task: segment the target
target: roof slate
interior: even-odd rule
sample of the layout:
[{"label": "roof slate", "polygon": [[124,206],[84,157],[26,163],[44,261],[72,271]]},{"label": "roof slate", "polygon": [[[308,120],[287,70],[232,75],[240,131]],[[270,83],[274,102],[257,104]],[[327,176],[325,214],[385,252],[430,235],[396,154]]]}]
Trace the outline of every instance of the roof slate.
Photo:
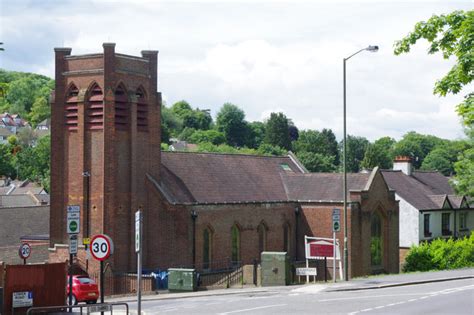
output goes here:
[{"label": "roof slate", "polygon": [[[159,188],[169,201],[175,203],[223,203],[256,202],[309,201],[335,201],[342,202],[342,174],[332,173],[304,173],[290,157],[277,157],[246,155],[173,152],[162,152],[162,164]],[[370,178],[370,174],[348,174],[348,190],[363,190]],[[290,170],[284,170],[282,164],[287,164]]]},{"label": "roof slate", "polygon": [[[303,201],[343,201],[343,174],[339,173],[310,173],[308,174],[287,174],[284,178],[288,192],[289,199]],[[356,174],[347,174],[347,182],[348,192],[352,190],[359,191],[363,191],[369,179],[370,175],[369,173],[358,173]]]},{"label": "roof slate", "polygon": [[[288,200],[283,182],[280,174],[288,172],[301,172],[296,164],[288,157],[277,157],[229,154],[197,153],[171,152],[162,152],[162,169],[160,183],[161,188],[171,202],[182,203],[190,202],[205,203],[259,202],[268,201],[284,201]],[[287,164],[292,171],[284,171],[281,164]]]},{"label": "roof slate", "polygon": [[[454,191],[449,184],[448,178],[437,172],[413,172],[411,176],[406,175],[402,171],[388,170],[382,170],[382,174],[390,189],[395,190],[398,195],[419,210],[442,209],[445,200],[448,195],[454,195]],[[452,198],[448,198],[454,208],[456,203],[452,204]],[[455,202],[457,199],[453,199]]]}]

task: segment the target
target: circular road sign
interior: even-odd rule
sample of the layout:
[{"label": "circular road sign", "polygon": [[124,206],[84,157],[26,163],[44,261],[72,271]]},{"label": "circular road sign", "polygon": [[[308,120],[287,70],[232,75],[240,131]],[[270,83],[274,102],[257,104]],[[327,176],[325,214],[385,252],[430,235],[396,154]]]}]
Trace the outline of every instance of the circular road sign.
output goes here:
[{"label": "circular road sign", "polygon": [[29,258],[29,257],[31,253],[31,246],[27,243],[22,243],[19,249],[19,255],[21,259],[25,259]]},{"label": "circular road sign", "polygon": [[101,234],[97,235],[92,238],[90,247],[91,255],[97,260],[102,261],[106,260],[109,256],[113,254],[113,243],[112,239],[108,236],[104,234]]}]

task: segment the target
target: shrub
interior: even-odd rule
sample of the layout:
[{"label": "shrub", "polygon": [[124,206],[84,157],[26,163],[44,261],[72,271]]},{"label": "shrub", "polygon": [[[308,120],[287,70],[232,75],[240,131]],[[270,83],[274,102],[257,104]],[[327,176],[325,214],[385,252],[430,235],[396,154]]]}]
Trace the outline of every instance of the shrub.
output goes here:
[{"label": "shrub", "polygon": [[456,240],[451,238],[447,240],[441,239],[437,239],[430,243],[423,243],[418,246],[413,246],[410,250],[406,258],[406,262],[403,268],[403,272],[453,269],[468,267],[474,267],[474,233],[472,233],[470,237],[466,237]]}]

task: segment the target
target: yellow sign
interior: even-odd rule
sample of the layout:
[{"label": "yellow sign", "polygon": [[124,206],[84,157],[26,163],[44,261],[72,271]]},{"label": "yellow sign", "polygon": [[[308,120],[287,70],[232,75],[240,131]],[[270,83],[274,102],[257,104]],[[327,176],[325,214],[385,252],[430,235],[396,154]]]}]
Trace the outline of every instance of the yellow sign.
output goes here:
[{"label": "yellow sign", "polygon": [[83,245],[89,245],[90,243],[90,238],[83,238]]}]

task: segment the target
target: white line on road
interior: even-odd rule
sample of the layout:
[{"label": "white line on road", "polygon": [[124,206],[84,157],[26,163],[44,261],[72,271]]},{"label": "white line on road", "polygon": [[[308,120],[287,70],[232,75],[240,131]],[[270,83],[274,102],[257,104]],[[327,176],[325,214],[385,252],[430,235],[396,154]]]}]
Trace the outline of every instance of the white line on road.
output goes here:
[{"label": "white line on road", "polygon": [[245,312],[252,311],[260,309],[275,307],[285,306],[288,304],[277,304],[275,305],[269,305],[258,307],[246,309],[243,309],[232,311],[221,313],[218,314],[222,315],[230,314],[234,313]]},{"label": "white line on road", "polygon": [[406,293],[404,294],[398,294],[382,295],[364,296],[350,297],[344,298],[324,299],[317,301],[320,302],[336,301],[341,300],[356,300],[374,298],[388,297],[405,296],[424,295],[427,293]]}]

